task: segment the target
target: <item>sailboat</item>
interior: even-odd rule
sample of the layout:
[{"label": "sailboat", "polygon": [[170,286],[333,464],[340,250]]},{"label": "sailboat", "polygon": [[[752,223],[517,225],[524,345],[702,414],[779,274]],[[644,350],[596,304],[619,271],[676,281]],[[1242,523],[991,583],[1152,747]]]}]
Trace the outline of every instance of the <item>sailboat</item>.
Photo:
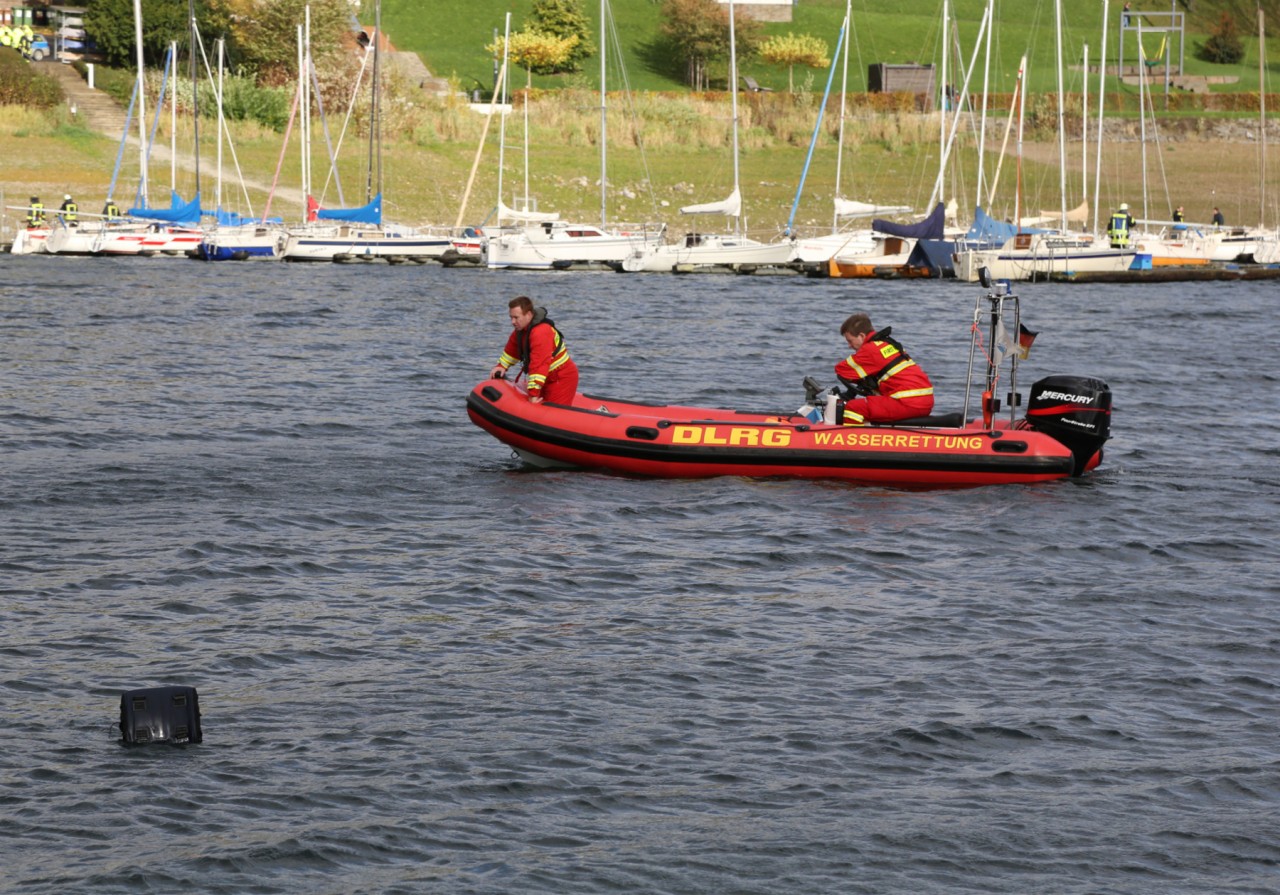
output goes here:
[{"label": "sailboat", "polygon": [[638,250],[622,262],[622,270],[630,272],[666,272],[705,269],[737,270],[786,265],[796,258],[796,242],[792,237],[779,242],[763,243],[747,237],[743,231],[739,163],[739,144],[738,85],[734,1],[729,1],[729,29],[730,51],[729,87],[731,96],[733,151],[733,192],[723,201],[686,206],[680,209],[680,213],[691,215],[717,214],[733,218],[736,223],[732,234],[708,234],[692,232],[679,241]]},{"label": "sailboat", "polygon": [[[610,228],[607,214],[607,90],[606,86],[609,9],[607,0],[601,0],[600,9],[600,224],[567,222],[559,219],[559,215],[512,209],[504,205],[500,194],[496,218],[500,229],[488,236],[485,252],[486,266],[491,269],[565,269],[602,266],[614,268],[636,253],[648,252],[660,245],[664,234],[663,226],[646,225],[624,228]],[[524,226],[502,228],[503,221],[522,222]],[[526,141],[528,131],[526,102]]]},{"label": "sailboat", "polygon": [[[375,3],[375,23],[372,36],[373,57],[372,100],[366,205],[352,208],[323,208],[310,194],[310,182],[303,183],[307,195],[306,226],[288,229],[281,255],[286,261],[332,261],[384,259],[392,263],[409,259],[423,261],[440,256],[452,247],[447,236],[421,233],[417,229],[382,223],[381,119],[379,114],[380,86],[381,2]],[[305,52],[300,67],[300,89],[305,97],[312,64],[309,52]],[[303,109],[304,157],[309,151],[308,129],[305,124],[309,111],[309,101]],[[371,196],[374,179],[375,151],[377,160],[377,192]],[[304,158],[304,170],[310,170]]]},{"label": "sailboat", "polygon": [[[896,224],[879,217],[885,215],[903,215],[911,212],[910,206],[881,204],[842,198],[841,189],[847,86],[848,58],[852,26],[851,3],[846,3],[846,14],[838,40],[836,57],[842,56],[842,76],[840,110],[836,146],[836,194],[833,201],[833,221],[830,233],[798,240],[796,258],[812,274],[845,277],[928,275],[925,267],[912,268],[911,263],[917,240],[922,237],[940,238],[944,235],[946,208],[940,203],[929,216],[917,224]],[[826,101],[824,94],[811,146],[817,138]],[[851,221],[873,217],[871,227],[849,225]],[[802,192],[798,190],[792,212],[793,220]],[[828,94],[835,71],[834,64],[828,78]]]},{"label": "sailboat", "polygon": [[956,278],[968,281],[977,281],[984,267],[994,279],[1015,280],[1031,280],[1049,277],[1054,274],[1127,271],[1138,256],[1135,247],[1115,247],[1089,233],[1071,231],[1067,227],[1068,212],[1065,207],[1065,133],[1062,121],[1063,101],[1060,0],[1055,0],[1055,20],[1058,37],[1058,74],[1059,146],[1063,208],[1060,215],[1062,226],[1058,229],[1024,229],[1021,210],[1022,196],[1021,170],[1027,60],[1024,55],[1020,61],[1016,91],[1018,104],[1017,169],[1015,188],[1015,216],[1017,231],[998,248],[965,248],[958,244],[953,257]]}]

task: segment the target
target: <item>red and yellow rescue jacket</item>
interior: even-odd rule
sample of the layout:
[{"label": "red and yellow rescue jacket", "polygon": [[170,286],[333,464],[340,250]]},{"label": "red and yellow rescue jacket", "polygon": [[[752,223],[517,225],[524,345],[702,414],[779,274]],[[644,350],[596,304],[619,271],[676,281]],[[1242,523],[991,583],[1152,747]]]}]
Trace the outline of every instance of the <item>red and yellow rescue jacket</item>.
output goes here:
[{"label": "red and yellow rescue jacket", "polygon": [[848,382],[862,381],[863,385],[877,388],[880,395],[898,400],[933,395],[934,391],[931,381],[923,369],[912,360],[898,342],[890,337],[891,327],[868,335],[859,351],[834,366],[837,376]]},{"label": "red and yellow rescue jacket", "polygon": [[519,331],[513,330],[498,362],[505,370],[519,362],[527,378],[527,389],[530,397],[538,397],[550,379],[554,379],[557,372],[572,362],[562,336],[551,320],[547,319],[545,308],[537,308],[528,327]]}]

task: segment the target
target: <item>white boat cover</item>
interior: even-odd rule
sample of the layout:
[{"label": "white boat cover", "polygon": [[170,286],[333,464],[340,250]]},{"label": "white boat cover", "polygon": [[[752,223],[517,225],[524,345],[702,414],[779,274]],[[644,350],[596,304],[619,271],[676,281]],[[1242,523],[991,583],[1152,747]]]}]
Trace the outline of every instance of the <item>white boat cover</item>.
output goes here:
[{"label": "white boat cover", "polygon": [[683,214],[721,214],[733,217],[739,216],[741,212],[741,198],[740,193],[736,188],[731,195],[723,201],[682,207],[679,211]]},{"label": "white boat cover", "polygon": [[838,216],[847,217],[878,216],[892,214],[902,214],[911,212],[910,206],[889,206],[844,199],[836,197],[834,201],[835,211]]},{"label": "white boat cover", "polygon": [[508,207],[499,200],[497,211],[499,220],[531,221],[554,221],[559,219],[559,213],[554,213],[531,211],[517,211]]}]

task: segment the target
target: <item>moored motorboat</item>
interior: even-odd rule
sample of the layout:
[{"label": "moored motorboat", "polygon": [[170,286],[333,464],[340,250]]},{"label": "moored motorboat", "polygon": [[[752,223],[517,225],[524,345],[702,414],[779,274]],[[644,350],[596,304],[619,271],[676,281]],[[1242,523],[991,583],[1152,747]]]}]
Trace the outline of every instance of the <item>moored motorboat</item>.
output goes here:
[{"label": "moored motorboat", "polygon": [[571,405],[530,402],[519,384],[493,379],[478,382],[466,400],[471,421],[517,452],[525,462],[538,467],[581,467],[631,475],[677,478],[721,475],[839,479],[859,483],[921,488],[1033,483],[1077,476],[1097,466],[1110,430],[1111,392],[1103,380],[1074,376],[1049,376],[1032,385],[1024,416],[998,418],[998,402],[992,398],[1006,354],[1010,372],[1010,390],[1016,393],[1017,350],[1011,350],[1003,320],[1006,303],[1014,302],[1012,333],[1020,331],[1015,296],[992,294],[991,350],[982,396],[980,416],[968,421],[968,394],[963,411],[880,426],[841,425],[840,397],[836,391],[819,400],[819,385],[808,379],[805,406],[796,411],[767,412],[642,403],[578,394]]}]

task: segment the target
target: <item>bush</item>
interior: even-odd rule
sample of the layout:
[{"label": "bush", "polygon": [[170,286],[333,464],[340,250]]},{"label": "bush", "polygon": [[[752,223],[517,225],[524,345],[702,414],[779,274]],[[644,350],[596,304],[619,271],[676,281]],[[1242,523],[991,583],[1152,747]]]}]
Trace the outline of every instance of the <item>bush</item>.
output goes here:
[{"label": "bush", "polygon": [[65,101],[65,95],[59,83],[50,76],[42,73],[38,67],[25,61],[18,54],[6,51],[0,54],[0,105],[17,105],[49,110]]},{"label": "bush", "polygon": [[1201,59],[1218,64],[1238,64],[1244,57],[1244,48],[1236,28],[1234,20],[1228,12],[1224,11],[1221,15],[1217,26],[1212,34],[1200,48],[1199,55]]}]

